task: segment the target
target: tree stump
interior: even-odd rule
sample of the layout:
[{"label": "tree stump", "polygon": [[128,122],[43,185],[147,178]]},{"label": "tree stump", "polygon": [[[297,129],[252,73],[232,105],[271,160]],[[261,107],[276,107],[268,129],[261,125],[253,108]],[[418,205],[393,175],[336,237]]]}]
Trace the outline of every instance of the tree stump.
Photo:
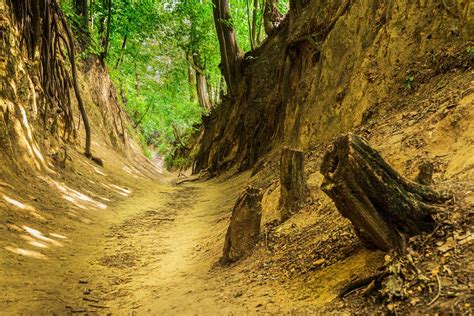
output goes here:
[{"label": "tree stump", "polygon": [[281,220],[286,220],[298,210],[302,208],[308,195],[308,191],[304,169],[304,152],[299,150],[291,149],[287,147],[283,147],[280,162],[280,182],[281,186],[280,191],[280,198]]},{"label": "tree stump", "polygon": [[263,193],[260,189],[250,186],[248,186],[242,193],[237,200],[232,212],[231,221],[227,231],[223,252],[223,256],[221,259],[221,264],[228,264],[236,261],[241,258],[251,250],[257,243],[259,239],[262,210],[261,202]]},{"label": "tree stump", "polygon": [[354,226],[358,235],[366,244],[385,251],[392,249],[403,252],[405,247],[405,235],[412,236],[432,229],[434,222],[432,214],[437,211],[437,207],[433,205],[446,201],[449,197],[434,191],[427,186],[410,181],[404,178],[388,165],[378,152],[372,148],[363,138],[352,134],[348,134],[340,137],[334,142],[324,156],[320,170],[324,178],[321,188],[335,203],[337,208],[342,215],[350,220]]}]

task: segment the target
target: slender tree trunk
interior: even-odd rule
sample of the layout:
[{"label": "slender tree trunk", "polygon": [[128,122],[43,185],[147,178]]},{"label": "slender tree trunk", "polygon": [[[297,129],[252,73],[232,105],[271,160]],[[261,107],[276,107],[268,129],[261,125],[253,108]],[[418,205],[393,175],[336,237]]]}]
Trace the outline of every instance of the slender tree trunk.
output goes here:
[{"label": "slender tree trunk", "polygon": [[252,20],[253,22],[252,13],[254,12],[253,8],[252,11],[250,8],[251,4],[251,0],[247,0],[246,4],[247,10],[247,18],[249,35],[251,50],[254,50],[256,46],[255,43],[253,33],[254,33],[252,27],[253,27]]},{"label": "slender tree trunk", "polygon": [[198,96],[198,100],[201,107],[205,108],[206,110],[210,110],[212,106],[209,97],[207,86],[207,81],[206,77],[202,74],[198,73],[196,73],[196,88]]},{"label": "slender tree trunk", "polygon": [[196,79],[196,72],[194,68],[194,63],[192,55],[192,53],[188,51],[187,53],[186,51],[186,57],[188,64],[187,70],[188,72],[188,81],[190,89],[190,101],[192,102],[197,101],[197,91],[196,86],[197,88]]},{"label": "slender tree trunk", "polygon": [[107,57],[109,44],[110,34],[110,29],[112,14],[112,0],[106,0],[107,5],[108,9],[107,18],[102,20],[101,27],[102,32],[101,33],[101,45],[102,51],[100,54],[99,58],[102,64],[105,65],[105,58]]},{"label": "slender tree trunk", "polygon": [[255,47],[258,45],[257,40],[257,24],[258,6],[258,0],[254,0],[253,4],[252,17],[251,34],[251,38],[254,44],[254,48]]},{"label": "slender tree trunk", "polygon": [[119,58],[118,58],[114,68],[117,69],[119,66],[123,58],[124,52],[126,47],[128,36],[128,32],[127,32],[124,37],[122,44]]},{"label": "slender tree trunk", "polygon": [[264,16],[264,9],[266,4],[266,0],[262,0],[262,3],[261,8],[262,12],[259,19],[258,28],[256,37],[256,41],[259,46],[261,44],[263,40],[262,35],[262,28]]},{"label": "slender tree trunk", "polygon": [[211,110],[211,103],[209,97],[208,89],[207,84],[207,80],[204,72],[201,66],[199,55],[198,53],[193,53],[193,61],[195,72],[196,84],[196,88],[198,99],[199,105],[207,110]]},{"label": "slender tree trunk", "polygon": [[134,127],[134,129],[136,129],[148,113],[151,108],[153,103],[150,103],[147,108],[146,110],[135,124]]},{"label": "slender tree trunk", "polygon": [[237,94],[238,85],[242,75],[241,64],[243,54],[238,45],[230,14],[230,6],[228,0],[213,0],[213,11],[215,24],[220,47],[221,61],[220,68],[228,87],[229,94],[233,96]]},{"label": "slender tree trunk", "polygon": [[83,22],[84,30],[87,32],[89,28],[88,24],[89,20],[88,7],[88,0],[75,0],[74,3],[74,7],[77,15],[78,15],[82,18]]}]

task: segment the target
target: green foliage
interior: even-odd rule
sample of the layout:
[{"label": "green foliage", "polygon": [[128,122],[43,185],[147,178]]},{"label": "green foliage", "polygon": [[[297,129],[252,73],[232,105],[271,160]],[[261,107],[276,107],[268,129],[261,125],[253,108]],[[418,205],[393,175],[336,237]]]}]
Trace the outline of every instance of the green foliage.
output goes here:
[{"label": "green foliage", "polygon": [[[198,57],[200,71],[205,74],[208,86],[215,91],[221,84],[221,74],[218,66],[220,62],[218,43],[213,17],[212,0],[188,0],[184,1],[170,0],[113,0],[109,22],[109,0],[89,0],[89,20],[86,21],[75,13],[74,0],[62,0],[61,5],[72,25],[77,37],[85,35],[85,43],[81,55],[83,57],[103,54],[111,76],[115,82],[120,95],[127,96],[122,102],[125,109],[143,136],[144,148],[152,144],[163,156],[172,157],[177,142],[173,126],[182,133],[181,138],[192,133],[194,124],[199,123],[203,112],[195,98],[195,87],[188,72],[193,71],[192,56]],[[228,21],[235,29],[240,47],[245,51],[250,50],[249,25],[248,15],[252,8],[247,8],[247,4],[253,5],[253,1],[230,0],[232,20]],[[259,9],[257,13],[257,25],[260,29],[262,22],[262,1],[259,0]],[[288,7],[288,0],[281,0],[277,3],[282,11],[286,11]],[[84,32],[86,23],[90,27]],[[176,166],[178,162],[169,164]]]},{"label": "green foliage", "polygon": [[466,48],[466,52],[470,55],[474,55],[474,46],[470,46]]}]

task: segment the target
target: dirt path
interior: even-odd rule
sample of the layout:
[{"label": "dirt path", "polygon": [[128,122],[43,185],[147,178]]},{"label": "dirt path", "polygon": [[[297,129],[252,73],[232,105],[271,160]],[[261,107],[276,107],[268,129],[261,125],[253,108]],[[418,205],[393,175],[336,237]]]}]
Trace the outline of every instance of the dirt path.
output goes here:
[{"label": "dirt path", "polygon": [[[91,274],[101,276],[90,280],[91,294],[83,297],[95,295],[113,312],[162,313],[199,313],[220,312],[224,306],[219,301],[218,288],[209,286],[209,271],[218,258],[217,251],[212,251],[219,243],[213,227],[222,215],[222,209],[212,213],[215,202],[219,200],[220,191],[211,185],[203,184],[180,186],[157,184],[155,188],[150,188],[142,195],[131,198],[120,206],[120,212],[129,215],[111,226],[105,235],[103,241],[104,255],[95,259]],[[236,310],[235,306],[226,306],[231,310]]]}]

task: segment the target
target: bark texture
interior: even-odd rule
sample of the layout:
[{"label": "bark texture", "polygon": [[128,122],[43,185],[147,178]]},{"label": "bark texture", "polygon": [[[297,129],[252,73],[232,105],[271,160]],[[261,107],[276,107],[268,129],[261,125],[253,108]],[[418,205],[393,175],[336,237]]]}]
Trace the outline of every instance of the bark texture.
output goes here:
[{"label": "bark texture", "polygon": [[229,0],[213,0],[213,11],[215,24],[219,43],[221,59],[221,63],[220,67],[227,84],[229,92],[233,96],[237,94],[239,83],[242,77],[241,63],[243,54],[237,43],[236,36],[232,23],[230,12]]},{"label": "bark texture", "polygon": [[284,16],[279,11],[276,4],[278,2],[274,0],[267,0],[266,2],[265,0],[265,5],[263,15],[263,21],[265,32],[268,35],[272,32],[274,28],[278,27],[278,26],[281,22],[282,21]]},{"label": "bark texture", "polygon": [[195,71],[196,85],[196,89],[197,93],[198,101],[201,107],[209,111],[212,107],[208,91],[207,79],[205,75],[204,69],[201,64],[200,57],[198,53],[193,53],[193,63]]},{"label": "bark texture", "polygon": [[338,138],[331,146],[324,157],[320,170],[324,178],[321,188],[335,203],[337,208],[341,214],[352,222],[360,238],[368,245],[386,251],[392,249],[404,251],[404,236],[416,235],[423,231],[432,230],[434,222],[431,215],[438,210],[435,204],[445,201],[448,197],[434,191],[430,188],[405,179],[386,163],[379,153],[375,150],[361,137],[352,134],[348,134]]},{"label": "bark texture", "polygon": [[254,187],[248,186],[239,197],[233,209],[232,214],[231,221],[227,231],[221,263],[226,264],[237,261],[254,248],[259,239],[261,218],[262,213],[261,200],[263,195],[261,190]]},{"label": "bark texture", "polygon": [[287,147],[283,147],[280,162],[280,182],[281,186],[280,197],[281,219],[286,220],[304,205],[305,202],[308,195],[308,191],[304,169],[304,152],[299,150],[291,149]]}]

